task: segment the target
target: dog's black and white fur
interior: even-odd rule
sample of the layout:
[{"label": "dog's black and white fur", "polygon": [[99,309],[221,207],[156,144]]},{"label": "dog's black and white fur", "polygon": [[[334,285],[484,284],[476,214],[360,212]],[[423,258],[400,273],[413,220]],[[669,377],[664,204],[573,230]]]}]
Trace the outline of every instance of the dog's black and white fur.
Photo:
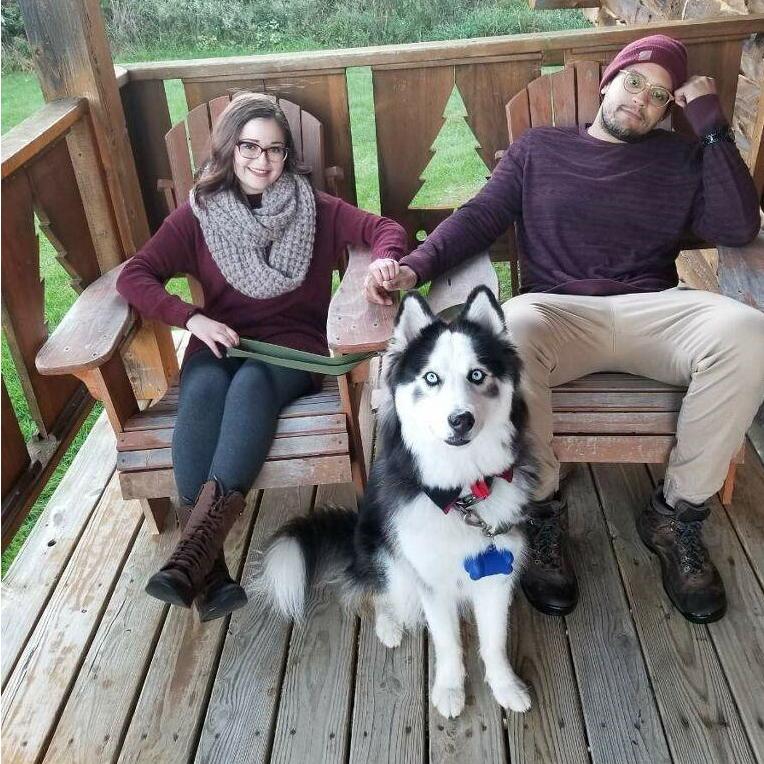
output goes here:
[{"label": "dog's black and white fur", "polygon": [[[508,335],[501,309],[490,290],[480,287],[473,292],[458,317],[450,325],[435,317],[419,294],[411,293],[403,299],[385,362],[387,398],[381,408],[377,454],[360,512],[330,507],[286,523],[271,540],[263,556],[258,586],[277,610],[298,621],[303,615],[311,587],[320,582],[338,584],[347,603],[370,597],[376,612],[376,634],[389,649],[400,645],[404,630],[426,619],[436,651],[436,672],[431,701],[445,717],[456,717],[464,707],[464,672],[459,623],[459,608],[472,604],[488,683],[499,705],[518,712],[530,708],[529,691],[510,666],[506,651],[509,606],[524,554],[524,537],[518,527],[534,484],[534,473],[524,434],[527,411],[520,389],[521,363]],[[489,497],[473,507],[484,522],[498,533],[492,541],[498,550],[510,550],[515,560],[513,570],[471,581],[463,562],[487,549],[492,539],[479,528],[468,525],[457,510],[444,513],[425,493],[425,489],[462,489],[464,495],[478,479],[500,475],[512,466],[512,479],[494,478]]]}]

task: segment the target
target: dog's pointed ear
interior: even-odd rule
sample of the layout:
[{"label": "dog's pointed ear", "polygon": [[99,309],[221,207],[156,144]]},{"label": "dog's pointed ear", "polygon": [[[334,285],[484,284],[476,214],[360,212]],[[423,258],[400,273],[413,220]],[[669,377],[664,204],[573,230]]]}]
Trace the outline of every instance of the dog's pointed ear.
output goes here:
[{"label": "dog's pointed ear", "polygon": [[502,310],[492,291],[487,286],[477,286],[470,294],[461,313],[461,318],[475,323],[487,330],[497,335],[504,333],[507,328]]},{"label": "dog's pointed ear", "polygon": [[426,327],[437,320],[426,302],[418,292],[409,292],[403,299],[397,314],[392,340],[393,345],[400,351],[411,341]]}]

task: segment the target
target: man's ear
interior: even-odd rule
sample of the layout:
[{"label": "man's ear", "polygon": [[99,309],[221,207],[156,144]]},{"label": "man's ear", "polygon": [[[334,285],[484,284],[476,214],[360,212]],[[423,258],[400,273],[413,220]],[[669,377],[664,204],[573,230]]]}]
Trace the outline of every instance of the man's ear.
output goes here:
[{"label": "man's ear", "polygon": [[428,326],[437,320],[427,303],[417,291],[407,292],[400,305],[396,319],[391,345],[397,350],[402,350]]}]

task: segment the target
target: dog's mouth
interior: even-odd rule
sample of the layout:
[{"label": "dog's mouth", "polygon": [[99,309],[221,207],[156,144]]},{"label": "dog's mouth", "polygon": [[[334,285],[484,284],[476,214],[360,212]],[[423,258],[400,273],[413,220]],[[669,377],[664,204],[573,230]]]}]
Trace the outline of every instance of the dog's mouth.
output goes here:
[{"label": "dog's mouth", "polygon": [[456,435],[452,435],[444,440],[447,444],[455,446],[463,446],[469,444],[471,441],[471,439],[466,437]]}]

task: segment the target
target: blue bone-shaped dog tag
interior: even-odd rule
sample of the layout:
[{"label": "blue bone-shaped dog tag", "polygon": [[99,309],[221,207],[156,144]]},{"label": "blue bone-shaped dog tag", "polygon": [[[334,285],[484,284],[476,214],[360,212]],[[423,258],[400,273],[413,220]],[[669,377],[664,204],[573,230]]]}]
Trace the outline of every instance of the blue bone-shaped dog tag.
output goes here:
[{"label": "blue bone-shaped dog tag", "polygon": [[487,549],[476,556],[465,559],[463,564],[466,571],[472,580],[478,580],[484,577],[500,574],[508,575],[512,572],[513,566],[513,556],[510,550],[498,550],[492,543]]}]

